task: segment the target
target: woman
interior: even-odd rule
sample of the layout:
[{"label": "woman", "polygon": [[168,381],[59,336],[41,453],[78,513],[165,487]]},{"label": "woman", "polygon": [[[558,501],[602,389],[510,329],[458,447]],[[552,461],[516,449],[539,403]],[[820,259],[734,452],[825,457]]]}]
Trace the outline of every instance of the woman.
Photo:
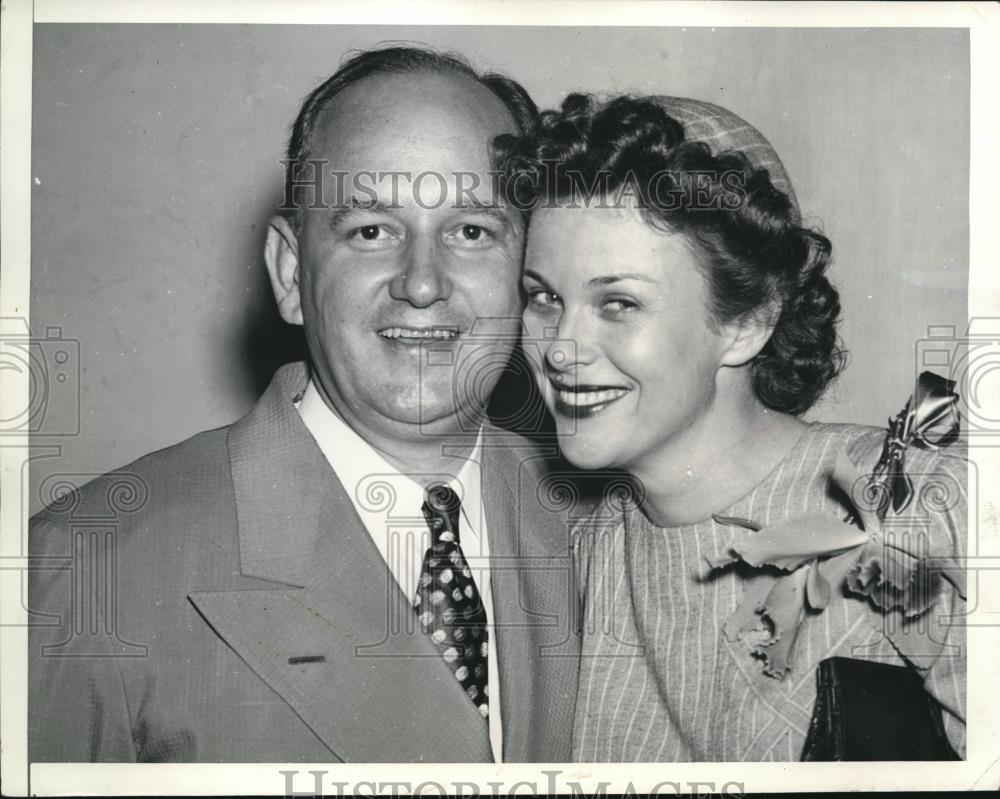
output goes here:
[{"label": "woman", "polygon": [[[889,676],[918,674],[918,704],[928,695],[931,722],[942,716],[952,747],[964,751],[964,651],[960,628],[934,626],[961,609],[961,576],[928,569],[926,555],[957,554],[964,539],[964,461],[945,448],[955,431],[937,436],[938,451],[908,447],[914,433],[901,421],[891,438],[884,429],[801,421],[844,364],[836,332],[839,298],[826,276],[831,243],[802,226],[789,182],[773,149],[748,123],[716,106],[675,98],[618,98],[605,102],[573,94],[529,138],[503,140],[510,200],[532,209],[523,278],[532,368],[555,422],[564,456],[578,468],[625,470],[638,486],[632,502],[606,502],[577,532],[575,552],[585,603],[584,641],[574,745],[580,761],[790,760],[824,757],[816,730],[843,709],[817,705],[817,667],[874,664],[901,666]],[[946,416],[955,400],[941,380],[913,402],[909,418],[924,413],[932,397]],[[867,485],[885,501],[874,509],[859,499],[851,481],[874,472]],[[933,508],[922,500],[927,474],[948,486]],[[901,520],[914,519],[905,548],[885,548]]]}]

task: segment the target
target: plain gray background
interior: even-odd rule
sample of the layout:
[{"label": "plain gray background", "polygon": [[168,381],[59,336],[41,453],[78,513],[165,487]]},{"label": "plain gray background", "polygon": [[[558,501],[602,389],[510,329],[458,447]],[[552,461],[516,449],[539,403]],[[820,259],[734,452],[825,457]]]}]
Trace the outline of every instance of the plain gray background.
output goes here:
[{"label": "plain gray background", "polygon": [[[61,388],[79,397],[79,432],[71,436],[36,436],[35,444],[58,444],[60,455],[32,462],[31,512],[38,510],[40,482],[58,472],[98,474],[205,429],[232,422],[250,407],[294,341],[275,313],[260,253],[268,216],[281,197],[283,152],[289,127],[305,94],[335,70],[346,52],[390,40],[415,41],[464,53],[476,66],[505,72],[522,82],[543,108],[555,105],[571,90],[685,95],[725,105],[746,118],[769,138],[788,169],[805,216],[834,241],[832,276],[845,305],[842,335],[852,359],[840,381],[809,417],[883,425],[910,395],[916,370],[914,347],[932,325],[966,326],[968,265],[969,37],[963,29],[589,28],[42,24],[34,26],[31,328],[36,336],[55,326],[64,338],[80,341],[80,385]],[[48,417],[45,429],[74,429],[74,421]]]}]

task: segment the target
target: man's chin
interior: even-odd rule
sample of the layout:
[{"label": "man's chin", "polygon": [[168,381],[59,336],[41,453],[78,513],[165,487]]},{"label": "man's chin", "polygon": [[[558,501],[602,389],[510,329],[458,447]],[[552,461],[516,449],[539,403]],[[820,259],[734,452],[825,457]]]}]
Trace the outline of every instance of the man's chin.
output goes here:
[{"label": "man's chin", "polygon": [[458,405],[452,401],[437,401],[425,399],[418,403],[398,403],[384,409],[383,414],[400,425],[412,429],[425,436],[464,433],[477,433],[485,416],[484,409],[478,406]]}]

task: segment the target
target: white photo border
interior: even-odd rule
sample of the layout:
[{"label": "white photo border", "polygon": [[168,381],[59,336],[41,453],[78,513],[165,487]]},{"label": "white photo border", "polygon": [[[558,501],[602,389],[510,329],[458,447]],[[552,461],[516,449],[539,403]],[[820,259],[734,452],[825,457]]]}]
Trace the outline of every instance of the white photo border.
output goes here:
[{"label": "white photo border", "polygon": [[[31,160],[32,27],[34,22],[321,24],[369,24],[471,25],[801,27],[960,27],[970,31],[971,91],[970,264],[969,317],[1000,317],[1000,284],[997,179],[1000,174],[1000,85],[1000,7],[990,3],[925,3],[545,2],[427,3],[218,1],[213,3],[44,0],[4,0],[2,27],[2,184],[0,317],[29,319]],[[585,792],[634,790],[643,796],[660,783],[659,794],[713,790],[720,792],[934,789],[996,789],[1000,783],[1000,730],[993,703],[986,701],[1000,684],[1000,649],[995,618],[999,608],[996,573],[1000,566],[1000,449],[972,447],[980,484],[979,508],[970,507],[970,521],[978,518],[976,550],[982,559],[978,603],[969,626],[968,754],[966,762],[873,765],[864,763],[527,765],[357,764],[34,764],[29,775],[32,795],[67,793],[135,795],[222,794],[271,795],[293,791],[312,794],[319,771],[322,793],[376,792],[377,785],[400,781],[425,784],[424,794],[463,785],[484,795],[529,795],[533,792],[569,792],[574,782]],[[5,436],[0,443],[0,529],[3,675],[0,684],[0,728],[5,795],[26,795],[29,789],[26,738],[27,706],[27,631],[23,595],[26,580],[27,438]],[[0,418],[9,418],[28,403],[27,375],[1,374]]]}]

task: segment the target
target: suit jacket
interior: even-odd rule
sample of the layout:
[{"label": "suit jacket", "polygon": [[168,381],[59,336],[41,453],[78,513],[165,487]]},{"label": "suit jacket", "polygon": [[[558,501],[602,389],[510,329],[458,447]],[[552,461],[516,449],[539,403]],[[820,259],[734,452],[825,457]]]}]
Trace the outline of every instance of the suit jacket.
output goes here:
[{"label": "suit jacket", "polygon": [[[33,761],[323,762],[418,761],[492,761],[487,726],[420,626],[325,458],[292,405],[306,382],[304,364],[283,366],[251,413],[230,427],[209,431],[108,474],[53,502],[31,525],[29,758]],[[579,649],[568,530],[548,460],[526,439],[489,427],[483,440],[483,482],[499,664],[491,664],[491,680],[500,679],[505,761],[566,761],[570,756]]]}]

